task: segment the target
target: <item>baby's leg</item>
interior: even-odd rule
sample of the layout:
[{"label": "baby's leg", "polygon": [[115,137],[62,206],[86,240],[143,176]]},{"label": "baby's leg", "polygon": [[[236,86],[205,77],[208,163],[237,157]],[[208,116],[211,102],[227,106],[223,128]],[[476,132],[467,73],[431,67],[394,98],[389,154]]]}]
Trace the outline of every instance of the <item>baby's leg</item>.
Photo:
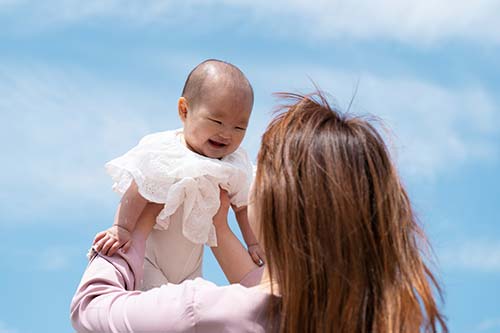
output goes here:
[{"label": "baby's leg", "polygon": [[141,284],[140,289],[144,291],[150,290],[150,289],[158,287],[169,282],[167,278],[160,268],[158,267],[152,262],[147,258],[145,258],[144,263],[144,278]]},{"label": "baby's leg", "polygon": [[194,279],[202,276],[203,247],[202,245],[197,245],[192,248],[190,253],[185,252],[184,256],[188,259],[185,262],[183,270],[180,273],[176,279],[181,282],[187,279]]}]

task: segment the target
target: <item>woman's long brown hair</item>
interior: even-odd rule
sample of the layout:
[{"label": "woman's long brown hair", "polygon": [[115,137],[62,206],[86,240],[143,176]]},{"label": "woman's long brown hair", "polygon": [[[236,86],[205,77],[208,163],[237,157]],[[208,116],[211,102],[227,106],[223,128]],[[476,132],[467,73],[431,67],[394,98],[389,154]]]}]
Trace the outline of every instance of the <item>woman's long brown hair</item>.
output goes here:
[{"label": "woman's long brown hair", "polygon": [[418,225],[407,194],[390,159],[387,147],[377,131],[368,121],[336,112],[330,106],[322,93],[318,92],[312,95],[278,94],[292,102],[274,119],[265,132],[259,153],[254,196],[256,212],[268,265],[271,281],[277,283],[281,297],[276,318],[281,332],[392,333],[448,331],[443,317],[434,296],[441,295],[440,288],[423,256],[428,247],[424,234]]}]

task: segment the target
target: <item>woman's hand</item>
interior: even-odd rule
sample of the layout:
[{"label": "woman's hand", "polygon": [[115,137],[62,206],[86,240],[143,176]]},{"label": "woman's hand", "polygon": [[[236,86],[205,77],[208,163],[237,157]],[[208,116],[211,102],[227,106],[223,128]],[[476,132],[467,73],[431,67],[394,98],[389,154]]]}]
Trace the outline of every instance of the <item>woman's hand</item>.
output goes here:
[{"label": "woman's hand", "polygon": [[127,251],[131,245],[131,232],[125,228],[118,225],[114,225],[106,230],[99,233],[95,236],[93,245],[95,250],[105,255],[111,256],[121,247],[125,253]]},{"label": "woman's hand", "polygon": [[134,230],[130,231],[122,226],[118,225],[114,225],[108,229],[97,234],[94,239],[94,249],[99,252],[105,255],[111,256],[116,253],[117,250],[121,248],[126,253],[132,244],[132,233],[136,233],[145,240],[149,235],[153,228],[156,222],[156,218],[162,209],[164,205],[152,203],[148,203],[144,208],[138,219]]}]

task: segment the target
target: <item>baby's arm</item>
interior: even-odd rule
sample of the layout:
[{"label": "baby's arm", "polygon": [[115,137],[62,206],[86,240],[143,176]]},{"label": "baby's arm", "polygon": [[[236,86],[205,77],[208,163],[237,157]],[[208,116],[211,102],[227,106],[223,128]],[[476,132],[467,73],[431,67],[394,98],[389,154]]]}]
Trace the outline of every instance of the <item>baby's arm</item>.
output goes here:
[{"label": "baby's arm", "polygon": [[248,249],[249,254],[251,255],[252,259],[257,265],[262,266],[264,263],[264,256],[262,251],[259,246],[257,239],[254,234],[249,224],[247,212],[247,206],[240,207],[236,208],[234,205],[233,208],[239,226]]},{"label": "baby's arm", "polygon": [[136,182],[132,182],[128,189],[124,194],[118,206],[113,226],[108,229],[97,234],[94,240],[95,249],[106,255],[112,256],[117,250],[123,246],[123,250],[126,252],[129,248],[131,244],[131,234],[135,228],[138,219],[148,201],[140,195]]}]

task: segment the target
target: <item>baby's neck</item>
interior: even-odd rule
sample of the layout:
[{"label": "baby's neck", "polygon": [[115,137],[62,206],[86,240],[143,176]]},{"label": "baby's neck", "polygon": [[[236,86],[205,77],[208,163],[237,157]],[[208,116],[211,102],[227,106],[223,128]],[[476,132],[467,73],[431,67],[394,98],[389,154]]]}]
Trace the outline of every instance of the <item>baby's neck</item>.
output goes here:
[{"label": "baby's neck", "polygon": [[183,133],[181,133],[183,132],[179,133],[181,143],[186,147],[191,150],[193,149],[188,145],[186,141]]},{"label": "baby's neck", "polygon": [[206,156],[198,152],[189,145],[185,138],[184,134],[182,132],[178,135],[180,135],[180,139],[182,144],[186,147],[193,152],[206,157]]}]

